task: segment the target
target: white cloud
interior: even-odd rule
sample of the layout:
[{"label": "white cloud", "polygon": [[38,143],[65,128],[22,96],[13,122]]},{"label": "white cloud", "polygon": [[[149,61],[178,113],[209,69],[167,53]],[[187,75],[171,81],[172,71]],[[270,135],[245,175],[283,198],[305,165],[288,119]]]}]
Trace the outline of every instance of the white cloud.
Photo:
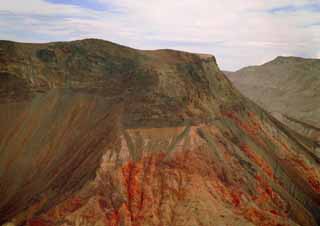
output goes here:
[{"label": "white cloud", "polygon": [[[41,0],[31,0],[22,2],[21,0],[10,0],[0,6],[0,11],[11,12],[11,17],[0,14],[0,38],[7,38],[22,41],[39,41],[66,40],[93,37],[101,38],[138,48],[150,49],[159,48],[173,48],[190,51],[211,53],[217,56],[219,63],[223,69],[233,70],[246,65],[257,64],[283,54],[296,55],[308,57],[316,57],[319,52],[320,40],[320,26],[310,26],[320,21],[320,12],[303,9],[305,4],[316,4],[319,0],[225,0],[221,1],[205,0],[99,0],[99,2],[111,6],[115,11],[100,12],[74,6],[57,4],[51,4]],[[273,8],[289,6],[301,7],[301,10],[273,14],[266,12]],[[26,33],[33,34],[28,36],[24,35]]]}]

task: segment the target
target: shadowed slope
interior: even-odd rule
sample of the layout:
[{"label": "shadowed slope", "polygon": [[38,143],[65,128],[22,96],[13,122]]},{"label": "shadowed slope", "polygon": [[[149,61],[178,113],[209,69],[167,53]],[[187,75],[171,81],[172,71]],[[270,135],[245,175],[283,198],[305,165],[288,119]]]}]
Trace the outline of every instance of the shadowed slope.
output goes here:
[{"label": "shadowed slope", "polygon": [[15,217],[18,224],[39,211],[50,208],[68,197],[78,190],[90,180],[94,178],[102,157],[108,147],[115,144],[120,110],[107,105],[101,98],[89,95],[74,94],[64,90],[52,90],[46,94],[34,97],[31,102],[1,104],[1,120],[2,124],[1,131],[1,139],[0,178],[1,182],[0,191],[1,200],[0,205],[1,221]]}]

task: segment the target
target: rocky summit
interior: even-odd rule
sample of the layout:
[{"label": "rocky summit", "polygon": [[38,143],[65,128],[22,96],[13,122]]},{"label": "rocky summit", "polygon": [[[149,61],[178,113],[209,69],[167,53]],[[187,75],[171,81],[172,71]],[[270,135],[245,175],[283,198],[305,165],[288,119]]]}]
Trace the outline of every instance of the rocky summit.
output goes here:
[{"label": "rocky summit", "polygon": [[168,50],[142,51],[95,39],[88,39],[79,41],[42,44],[29,44],[0,41],[0,224],[39,226],[196,226],[248,225],[267,226],[292,225],[315,226],[320,224],[320,166],[319,145],[311,139],[294,131],[237,91],[218,67],[214,56]]}]

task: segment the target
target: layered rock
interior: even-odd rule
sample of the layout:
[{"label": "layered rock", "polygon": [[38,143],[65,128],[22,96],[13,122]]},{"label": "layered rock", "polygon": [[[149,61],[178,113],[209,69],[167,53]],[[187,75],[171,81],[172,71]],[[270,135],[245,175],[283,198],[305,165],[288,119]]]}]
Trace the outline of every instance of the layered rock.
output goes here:
[{"label": "layered rock", "polygon": [[[169,50],[141,51],[98,40],[85,40],[66,43],[24,44],[1,42],[0,73],[4,82],[1,86],[1,138],[0,166],[6,169],[1,175],[1,195],[7,198],[0,201],[0,222],[10,221],[25,222],[29,225],[129,225],[135,226],[150,225],[220,225],[317,225],[320,221],[319,211],[320,193],[319,157],[312,142],[289,129],[238,92],[219,69],[213,56],[194,54]],[[98,168],[95,180],[91,179]]]}]

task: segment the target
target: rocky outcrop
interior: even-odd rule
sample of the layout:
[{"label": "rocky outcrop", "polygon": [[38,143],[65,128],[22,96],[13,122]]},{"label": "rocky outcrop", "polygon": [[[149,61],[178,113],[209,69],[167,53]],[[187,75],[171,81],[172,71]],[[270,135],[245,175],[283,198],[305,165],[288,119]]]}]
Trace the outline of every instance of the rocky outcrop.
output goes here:
[{"label": "rocky outcrop", "polygon": [[152,225],[190,226],[197,225],[299,225],[316,226],[319,222],[320,186],[319,157],[313,148],[313,143],[289,129],[259,107],[240,94],[219,69],[213,56],[201,55],[169,50],[141,51],[98,40],[83,40],[68,43],[26,44],[4,42],[0,43],[0,76],[5,75],[2,79],[0,102],[1,137],[0,168],[1,192],[0,209],[0,222],[13,221],[33,226],[40,225],[129,225],[133,226]]},{"label": "rocky outcrop", "polygon": [[[170,50],[148,51],[139,51],[100,40],[85,40],[68,43],[34,44],[20,44],[9,42],[1,42],[2,53],[7,50],[11,53],[0,56],[2,88],[0,86],[0,93],[3,93],[1,102],[29,100],[37,94],[42,93],[54,88],[63,88],[79,92],[100,95],[111,104],[125,101],[125,124],[130,127],[139,126],[164,126],[164,123],[168,124],[177,125],[187,119],[198,121],[209,119],[212,108],[213,99],[215,95],[212,91],[212,86],[223,85],[218,79],[222,80],[222,74],[218,69],[213,56],[204,56]],[[223,91],[223,87],[215,87]]]}]

